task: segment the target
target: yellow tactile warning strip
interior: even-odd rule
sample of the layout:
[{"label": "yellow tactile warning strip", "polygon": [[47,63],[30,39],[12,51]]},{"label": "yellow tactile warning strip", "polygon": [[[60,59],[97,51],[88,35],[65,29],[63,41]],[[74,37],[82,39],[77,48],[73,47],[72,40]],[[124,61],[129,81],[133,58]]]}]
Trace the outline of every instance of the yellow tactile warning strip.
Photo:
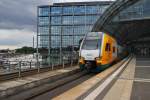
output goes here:
[{"label": "yellow tactile warning strip", "polygon": [[133,82],[135,70],[135,59],[132,59],[130,63],[129,63],[127,67],[120,76],[119,78],[107,93],[103,99],[104,100],[130,100],[130,97],[131,95]]},{"label": "yellow tactile warning strip", "polygon": [[118,63],[119,64],[114,65],[106,70],[98,74],[91,78],[86,81],[84,81],[84,82],[69,90],[64,93],[57,96],[58,97],[53,98],[53,100],[64,100],[62,99],[68,100],[72,100],[77,99],[77,98],[85,93],[91,88],[103,79],[105,78],[111,73],[119,67],[120,67],[120,65],[124,62],[122,61]]}]

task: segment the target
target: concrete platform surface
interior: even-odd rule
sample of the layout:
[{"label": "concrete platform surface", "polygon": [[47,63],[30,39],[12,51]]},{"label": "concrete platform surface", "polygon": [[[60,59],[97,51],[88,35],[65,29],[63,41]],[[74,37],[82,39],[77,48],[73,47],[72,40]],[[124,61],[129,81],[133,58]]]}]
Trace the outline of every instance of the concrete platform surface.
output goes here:
[{"label": "concrete platform surface", "polygon": [[150,58],[139,57],[132,60],[127,67],[119,77],[116,77],[117,80],[115,82],[112,86],[108,91],[104,97],[103,100],[150,100]]},{"label": "concrete platform surface", "polygon": [[150,56],[149,58],[143,57],[139,58],[139,56],[136,61],[135,75],[135,79],[133,83],[133,85],[131,97],[130,99],[133,100],[150,100]]},{"label": "concrete platform surface", "polygon": [[132,59],[130,63],[129,63],[127,67],[122,73],[119,77],[115,77],[117,78],[117,80],[107,93],[104,97],[103,100],[130,100],[130,96],[132,91],[132,86],[134,77],[135,67],[135,59]]}]

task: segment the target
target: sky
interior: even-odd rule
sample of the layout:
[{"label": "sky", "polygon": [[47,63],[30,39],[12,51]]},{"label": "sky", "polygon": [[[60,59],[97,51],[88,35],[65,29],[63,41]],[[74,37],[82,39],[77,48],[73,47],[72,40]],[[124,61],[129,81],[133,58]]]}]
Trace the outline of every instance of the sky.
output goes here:
[{"label": "sky", "polygon": [[[24,46],[32,46],[32,40],[34,35],[36,38],[36,31],[37,13],[36,15],[37,10],[37,6],[42,5],[48,5],[53,3],[51,2],[70,2],[87,1],[103,1],[101,0],[0,0],[0,49],[8,49],[6,48],[13,49],[18,48]],[[111,0],[106,0],[109,1]]]},{"label": "sky", "polygon": [[36,36],[36,18],[37,6],[42,5],[47,5],[51,3],[53,1],[49,0],[0,0],[0,49],[6,49],[8,48],[12,49],[24,46],[32,46],[32,40],[33,36]]}]

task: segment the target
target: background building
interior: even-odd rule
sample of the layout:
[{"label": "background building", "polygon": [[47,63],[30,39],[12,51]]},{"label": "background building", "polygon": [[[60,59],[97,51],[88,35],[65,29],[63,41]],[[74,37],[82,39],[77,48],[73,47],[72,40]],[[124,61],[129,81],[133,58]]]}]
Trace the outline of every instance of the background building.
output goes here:
[{"label": "background building", "polygon": [[[52,5],[44,6],[39,6],[38,9],[38,44],[39,48],[43,48],[43,49],[38,51],[42,52],[43,56],[44,59],[48,59],[45,61],[57,62],[58,64],[62,63],[62,59],[65,57],[69,58],[71,61],[72,57],[72,55],[78,51],[80,42],[84,36],[87,32],[91,31],[93,25],[102,14],[109,6],[112,2],[113,1],[101,1],[97,2],[84,2],[60,3],[56,3]],[[74,59],[75,57],[75,56],[73,57]]]}]

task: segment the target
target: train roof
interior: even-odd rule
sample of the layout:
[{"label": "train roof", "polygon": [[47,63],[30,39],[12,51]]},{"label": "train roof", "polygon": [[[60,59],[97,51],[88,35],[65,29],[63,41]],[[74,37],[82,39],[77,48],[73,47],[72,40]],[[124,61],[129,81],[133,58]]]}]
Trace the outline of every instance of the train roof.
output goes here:
[{"label": "train roof", "polygon": [[88,33],[87,33],[85,38],[90,39],[98,39],[102,38],[103,32],[90,32]]}]

